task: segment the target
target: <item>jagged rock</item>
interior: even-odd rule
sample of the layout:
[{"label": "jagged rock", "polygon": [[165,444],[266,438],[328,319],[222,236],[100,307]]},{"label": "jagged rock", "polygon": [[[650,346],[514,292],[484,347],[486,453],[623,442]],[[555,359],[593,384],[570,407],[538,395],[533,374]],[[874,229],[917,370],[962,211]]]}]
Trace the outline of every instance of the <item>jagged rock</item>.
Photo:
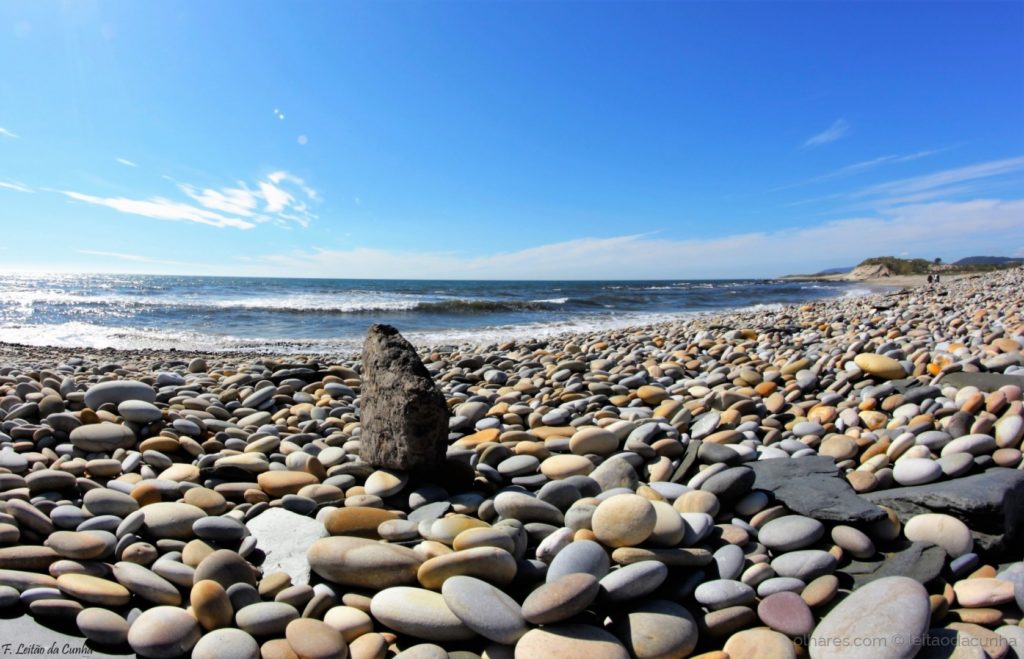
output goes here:
[{"label": "jagged rock", "polygon": [[926,513],[944,513],[964,521],[972,531],[976,545],[982,551],[998,554],[1018,546],[1024,535],[1024,471],[1006,468],[992,468],[981,474],[917,486],[896,488],[864,494],[864,498],[876,504],[892,508],[903,522],[916,515]]},{"label": "jagged rock", "polygon": [[756,476],[752,488],[771,492],[775,498],[794,512],[820,520],[850,523],[875,521],[885,516],[884,511],[855,493],[847,481],[841,477],[832,458],[824,456],[809,456],[800,458],[763,460],[749,463]]},{"label": "jagged rock", "polygon": [[256,547],[266,555],[262,565],[265,575],[278,571],[285,571],[290,577],[293,585],[305,584],[309,582],[310,568],[307,558],[307,550],[318,539],[327,537],[328,533],[323,524],[314,519],[280,508],[270,508],[247,522],[246,527],[256,539]]},{"label": "jagged rock", "polygon": [[361,401],[361,458],[372,466],[404,470],[433,470],[443,467],[447,447],[448,411],[446,401],[413,347],[393,326],[375,323],[369,328],[362,352],[363,370]]},{"label": "jagged rock", "polygon": [[939,576],[947,558],[946,550],[928,543],[914,542],[904,549],[896,552],[886,554],[877,561],[853,561],[841,570],[853,578],[855,586],[859,587],[874,580],[886,577],[901,576],[912,578],[924,584]]}]

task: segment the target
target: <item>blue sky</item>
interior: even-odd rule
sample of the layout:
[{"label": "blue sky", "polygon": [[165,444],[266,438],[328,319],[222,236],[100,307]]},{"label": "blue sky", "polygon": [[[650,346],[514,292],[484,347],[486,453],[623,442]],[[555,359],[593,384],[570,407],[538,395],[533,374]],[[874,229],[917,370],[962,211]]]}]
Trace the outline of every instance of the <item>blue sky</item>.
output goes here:
[{"label": "blue sky", "polygon": [[789,3],[177,2],[5,1],[0,8],[0,229],[1,269],[288,276],[467,278],[656,278],[766,276],[845,265],[878,254],[954,258],[976,254],[1024,255],[1024,2]]}]

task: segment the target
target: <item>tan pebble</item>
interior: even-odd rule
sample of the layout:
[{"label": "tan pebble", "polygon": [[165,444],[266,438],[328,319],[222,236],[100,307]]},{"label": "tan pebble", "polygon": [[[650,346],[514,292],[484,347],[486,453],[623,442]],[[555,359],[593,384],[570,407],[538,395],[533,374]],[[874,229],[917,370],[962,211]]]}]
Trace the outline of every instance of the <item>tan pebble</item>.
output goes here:
[{"label": "tan pebble", "polygon": [[996,606],[1014,601],[1014,583],[993,578],[979,577],[977,578],[970,578],[956,582],[953,586],[957,602],[963,607],[971,608],[976,607],[987,607]]},{"label": "tan pebble", "polygon": [[720,504],[717,498],[713,493],[700,490],[692,490],[682,494],[674,501],[673,506],[678,512],[683,513],[697,512],[710,514],[712,517],[716,516],[720,508]]},{"label": "tan pebble", "polygon": [[266,642],[260,647],[261,659],[299,659],[298,655],[293,651],[287,640],[283,639],[274,639]]},{"label": "tan pebble", "polygon": [[57,578],[57,586],[63,592],[75,598],[86,602],[113,607],[125,605],[131,600],[131,593],[123,586],[115,582],[84,574],[64,574]]},{"label": "tan pebble", "polygon": [[[357,637],[373,632],[373,622],[366,611],[350,606],[334,606],[324,614],[324,622],[339,632],[347,643],[352,643]],[[369,601],[367,601],[367,609],[369,606]]]},{"label": "tan pebble", "polygon": [[792,641],[784,635],[778,632],[761,628],[756,628],[738,632],[730,636],[723,649],[730,659],[797,659],[796,651]]},{"label": "tan pebble", "polygon": [[321,620],[306,618],[301,618],[289,622],[285,631],[286,639],[293,650],[300,659],[346,659],[348,652],[347,644],[339,632]]},{"label": "tan pebble", "polygon": [[192,587],[190,595],[190,602],[193,613],[203,628],[207,630],[212,630],[229,626],[232,622],[234,614],[231,602],[224,588],[217,582],[210,580],[201,580]]},{"label": "tan pebble", "polygon": [[838,578],[833,575],[823,575],[813,580],[805,586],[801,593],[801,597],[808,606],[812,608],[818,607],[827,604],[834,598],[838,591],[839,583]]},{"label": "tan pebble", "polygon": [[353,507],[337,509],[328,514],[324,521],[324,525],[329,533],[336,536],[354,536],[372,538],[379,538],[377,531],[380,524],[399,517],[398,513],[377,508]]},{"label": "tan pebble", "polygon": [[704,616],[703,622],[708,634],[714,638],[723,638],[749,626],[757,620],[757,615],[754,609],[746,606],[733,606],[709,612]]},{"label": "tan pebble", "polygon": [[592,529],[600,542],[608,547],[622,547],[638,545],[645,541],[655,529],[657,516],[651,502],[635,494],[619,494],[611,497],[601,502],[594,512],[592,519]]},{"label": "tan pebble", "polygon": [[423,587],[432,590],[438,590],[449,577],[460,575],[475,577],[493,584],[501,586],[509,584],[515,577],[517,570],[516,560],[508,551],[494,547],[477,547],[426,560],[418,569],[417,578]]}]

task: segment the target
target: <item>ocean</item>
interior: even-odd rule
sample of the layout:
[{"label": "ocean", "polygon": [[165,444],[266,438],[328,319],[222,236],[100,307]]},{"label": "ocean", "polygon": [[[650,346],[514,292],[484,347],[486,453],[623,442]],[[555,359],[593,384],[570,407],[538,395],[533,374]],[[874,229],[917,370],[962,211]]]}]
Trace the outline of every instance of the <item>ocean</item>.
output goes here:
[{"label": "ocean", "polygon": [[430,345],[461,342],[492,343],[511,338],[540,337],[571,331],[589,331],[668,320],[702,313],[799,302],[826,297],[869,293],[869,289],[842,282],[804,282],[773,280],[608,281],[456,281],[308,279],[126,275],[59,275],[46,276],[8,275],[0,282],[0,342],[47,346],[131,349],[137,348],[224,351],[342,353],[357,349],[368,325],[377,322],[393,324],[415,343]]}]

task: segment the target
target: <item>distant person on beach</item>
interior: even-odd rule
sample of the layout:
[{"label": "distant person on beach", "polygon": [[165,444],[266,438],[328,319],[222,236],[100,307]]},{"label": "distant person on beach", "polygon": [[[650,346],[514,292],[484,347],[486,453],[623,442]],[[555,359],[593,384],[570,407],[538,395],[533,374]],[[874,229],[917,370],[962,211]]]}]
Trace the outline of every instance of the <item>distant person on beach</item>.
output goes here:
[{"label": "distant person on beach", "polygon": [[933,282],[933,276],[930,274],[928,274],[927,277],[927,282],[928,284],[932,284]]}]

